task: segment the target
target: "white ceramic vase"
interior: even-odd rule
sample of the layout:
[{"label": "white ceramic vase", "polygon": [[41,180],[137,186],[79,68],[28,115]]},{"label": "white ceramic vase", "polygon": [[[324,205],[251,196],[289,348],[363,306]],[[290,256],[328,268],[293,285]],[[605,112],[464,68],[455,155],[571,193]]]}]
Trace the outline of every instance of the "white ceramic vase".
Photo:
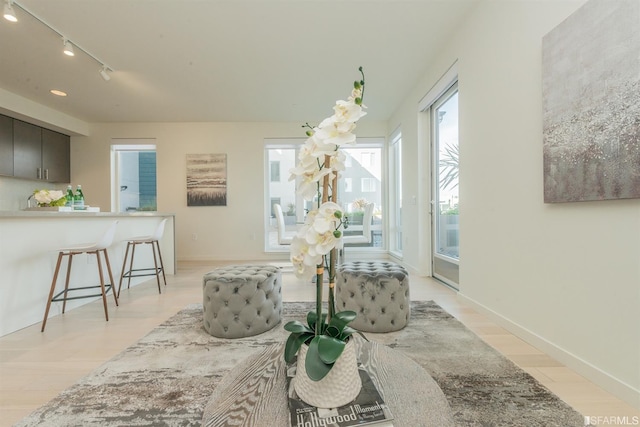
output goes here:
[{"label": "white ceramic vase", "polygon": [[342,354],[327,375],[321,381],[314,381],[309,378],[306,371],[304,362],[306,357],[308,346],[302,345],[298,353],[298,361],[293,386],[299,398],[310,405],[322,408],[336,408],[347,404],[357,397],[361,389],[361,380],[358,371],[356,348],[353,340],[349,340]]}]

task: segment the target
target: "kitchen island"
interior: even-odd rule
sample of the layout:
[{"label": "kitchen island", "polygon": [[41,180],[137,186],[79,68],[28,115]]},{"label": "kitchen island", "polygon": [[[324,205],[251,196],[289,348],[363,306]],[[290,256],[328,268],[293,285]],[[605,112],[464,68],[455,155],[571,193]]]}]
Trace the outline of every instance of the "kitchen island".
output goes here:
[{"label": "kitchen island", "polygon": [[[174,274],[176,267],[175,244],[175,214],[148,212],[121,213],[101,212],[60,212],[32,211],[0,211],[0,337],[42,321],[59,249],[64,246],[96,242],[114,220],[119,220],[114,242],[108,250],[111,267],[116,288],[120,277],[127,238],[153,234],[159,222],[164,218],[168,218],[160,245],[166,274]],[[75,256],[69,286],[85,286],[99,283],[95,256],[85,255]],[[144,246],[136,251],[135,266],[153,266],[152,248]],[[67,311],[95,300],[88,298],[67,302]],[[61,303],[53,303],[48,317],[61,314]],[[58,290],[63,288],[66,268],[64,264],[58,279]],[[151,278],[132,278],[131,287]],[[114,302],[110,299],[110,310]]]}]

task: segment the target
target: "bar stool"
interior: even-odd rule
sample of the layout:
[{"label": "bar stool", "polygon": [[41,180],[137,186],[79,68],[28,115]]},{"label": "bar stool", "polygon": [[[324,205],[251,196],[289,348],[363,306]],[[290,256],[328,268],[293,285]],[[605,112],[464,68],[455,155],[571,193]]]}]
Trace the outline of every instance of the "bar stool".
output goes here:
[{"label": "bar stool", "polygon": [[[128,278],[127,290],[130,286],[130,281],[132,277],[152,276],[156,276],[159,294],[161,291],[161,287],[159,277],[161,272],[166,287],[166,280],[159,242],[162,238],[167,218],[165,218],[158,225],[153,235],[149,236],[135,237],[128,240],[122,267],[122,272],[119,282],[117,295],[119,297],[123,279]],[[154,267],[133,269],[135,250],[136,246],[142,244],[151,244],[154,262]],[[131,256],[129,262],[129,270],[125,271],[127,261],[130,247],[131,249]]]},{"label": "bar stool", "polygon": [[[51,304],[51,302],[63,301],[62,313],[65,314],[66,302],[70,300],[102,296],[103,303],[106,321],[109,321],[106,294],[111,288],[116,306],[118,306],[118,300],[115,291],[113,277],[109,260],[107,249],[112,243],[118,221],[114,221],[108,228],[100,240],[94,244],[80,244],[59,249],[57,262],[49,294],[46,308],[42,325],[41,332],[44,332]],[[70,275],[71,271],[73,256],[84,253],[89,254],[95,254],[97,261],[98,271],[100,279],[100,285],[69,288]],[[56,284],[62,260],[64,256],[69,256],[68,261],[65,285],[65,289],[54,296]],[[100,288],[101,292],[98,294],[70,296],[70,292]],[[110,281],[110,283],[105,284],[102,265],[100,255],[102,251]]]}]

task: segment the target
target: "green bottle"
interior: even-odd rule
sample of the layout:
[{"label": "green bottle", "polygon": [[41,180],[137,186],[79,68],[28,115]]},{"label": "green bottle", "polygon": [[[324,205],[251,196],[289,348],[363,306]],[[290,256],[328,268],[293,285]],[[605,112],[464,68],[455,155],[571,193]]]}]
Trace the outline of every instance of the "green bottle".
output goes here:
[{"label": "green bottle", "polygon": [[77,188],[74,197],[74,201],[73,208],[77,210],[83,210],[85,207],[85,201],[81,186],[82,185],[77,185]]},{"label": "green bottle", "polygon": [[68,207],[72,207],[73,209],[74,201],[74,195],[73,190],[71,185],[69,185],[67,186],[66,195],[66,199],[65,206]]}]

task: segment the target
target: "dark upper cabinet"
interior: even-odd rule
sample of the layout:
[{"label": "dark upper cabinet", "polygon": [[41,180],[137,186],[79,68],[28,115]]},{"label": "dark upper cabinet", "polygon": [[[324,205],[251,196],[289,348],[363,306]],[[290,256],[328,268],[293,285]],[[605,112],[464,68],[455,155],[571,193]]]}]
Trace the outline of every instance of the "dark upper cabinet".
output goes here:
[{"label": "dark upper cabinet", "polygon": [[56,182],[70,182],[70,137],[66,135],[15,119],[11,119],[13,123],[13,177]]},{"label": "dark upper cabinet", "polygon": [[13,119],[6,116],[0,115],[0,175],[10,176],[14,175],[13,166],[14,151],[13,146]]},{"label": "dark upper cabinet", "polygon": [[70,182],[70,137],[66,135],[46,129],[42,129],[42,166],[45,180],[52,182],[58,182],[66,183]]},{"label": "dark upper cabinet", "polygon": [[13,132],[14,130],[14,177],[33,179],[43,179],[42,164],[42,129],[41,127],[14,119]]}]

